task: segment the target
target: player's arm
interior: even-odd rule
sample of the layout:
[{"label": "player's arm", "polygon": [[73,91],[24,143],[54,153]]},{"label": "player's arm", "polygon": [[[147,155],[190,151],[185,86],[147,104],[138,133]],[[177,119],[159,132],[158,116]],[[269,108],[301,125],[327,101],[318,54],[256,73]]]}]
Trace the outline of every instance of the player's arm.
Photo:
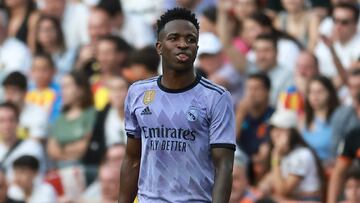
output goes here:
[{"label": "player's arm", "polygon": [[127,142],[126,153],[121,169],[120,182],[119,203],[133,203],[135,198],[137,194],[138,186],[138,181],[140,164],[141,156],[141,140],[139,139],[128,138]]},{"label": "player's arm", "polygon": [[344,183],[345,177],[347,170],[351,164],[351,161],[345,158],[341,157],[339,158],[338,158],[335,164],[335,166],[332,172],[330,179],[329,187],[327,197],[327,202],[330,203],[336,203],[343,187]]},{"label": "player's arm", "polygon": [[215,168],[215,180],[213,189],[212,194],[213,203],[228,203],[230,198],[231,191],[232,185],[232,175],[234,155],[234,151],[230,149],[226,148],[212,148],[211,153],[213,161]]}]

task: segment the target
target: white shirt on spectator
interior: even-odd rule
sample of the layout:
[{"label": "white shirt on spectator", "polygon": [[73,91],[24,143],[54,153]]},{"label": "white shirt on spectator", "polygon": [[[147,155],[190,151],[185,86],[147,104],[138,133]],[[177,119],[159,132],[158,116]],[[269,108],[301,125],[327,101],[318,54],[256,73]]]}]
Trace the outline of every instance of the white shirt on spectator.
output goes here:
[{"label": "white shirt on spectator", "polygon": [[20,157],[25,155],[29,155],[33,156],[38,159],[38,160],[40,164],[39,176],[39,180],[40,180],[40,176],[44,175],[46,168],[46,160],[44,152],[42,145],[38,142],[32,139],[28,139],[23,141],[14,149],[12,151],[5,159],[5,156],[9,150],[9,148],[2,143],[0,143],[0,161],[7,172],[7,178],[10,182],[11,181],[13,177],[13,171],[12,166],[14,161]]},{"label": "white shirt on spectator", "polygon": [[81,2],[77,2],[67,1],[62,21],[62,27],[65,39],[66,45],[69,48],[75,48],[88,43],[90,40],[88,34],[88,24],[89,8]]},{"label": "white shirt on spectator", "polygon": [[[348,69],[352,62],[358,61],[360,56],[360,35],[355,35],[350,41],[345,44],[342,44],[338,41],[334,42],[334,48],[336,53],[338,57],[345,69]],[[319,61],[319,65],[321,74],[322,74],[329,77],[333,77],[337,75],[338,74],[335,66],[333,60],[331,53],[327,46],[321,41],[320,41],[315,48],[314,52]]]},{"label": "white shirt on spectator", "polygon": [[[50,184],[46,183],[38,183],[40,184],[36,184],[33,186],[33,190],[31,195],[26,202],[29,203],[56,203],[57,199],[57,195],[54,189]],[[9,187],[8,192],[8,196],[12,199],[18,201],[25,201],[25,195],[23,190],[18,186],[14,184]]]},{"label": "white shirt on spectator", "polygon": [[47,136],[48,115],[47,114],[41,107],[34,105],[30,104],[26,104],[23,109],[20,116],[20,121],[19,123],[20,127],[24,128],[27,130],[29,138],[46,138]]},{"label": "white shirt on spectator", "polygon": [[124,13],[140,17],[146,24],[151,25],[155,24],[157,22],[156,21],[163,12],[163,10],[164,0],[150,0],[152,1],[146,0],[135,0],[137,1],[131,0],[120,0],[122,5],[122,8]]},{"label": "white shirt on spectator", "polygon": [[15,71],[19,71],[25,74],[26,75],[29,73],[31,65],[32,58],[30,50],[28,49],[26,45],[17,39],[15,38],[10,37],[5,40],[0,46],[0,81],[1,81],[10,73]]},{"label": "white shirt on spectator", "polygon": [[124,23],[123,25],[118,32],[119,36],[121,37],[128,43],[137,49],[140,49],[144,47],[149,45],[153,45],[155,41],[155,38],[154,33],[151,27],[145,23],[142,19],[136,16],[130,15],[125,15],[124,18]]},{"label": "white shirt on spectator", "polygon": [[108,147],[115,144],[120,143],[126,143],[127,138],[125,130],[125,124],[123,119],[121,119],[116,109],[110,108],[105,121],[105,136],[106,146]]},{"label": "white shirt on spectator", "polygon": [[304,147],[297,147],[284,157],[282,158],[281,163],[281,170],[282,176],[286,178],[290,175],[300,176],[302,179],[298,186],[297,186],[294,193],[306,193],[317,192],[320,188],[320,181],[317,170],[315,158],[309,149]]}]

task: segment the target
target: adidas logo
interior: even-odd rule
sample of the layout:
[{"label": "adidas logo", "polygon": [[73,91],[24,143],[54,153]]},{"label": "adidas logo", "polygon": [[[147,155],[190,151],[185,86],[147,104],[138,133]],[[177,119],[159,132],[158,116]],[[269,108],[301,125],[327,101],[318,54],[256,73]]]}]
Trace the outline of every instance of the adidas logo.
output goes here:
[{"label": "adidas logo", "polygon": [[146,107],[146,108],[142,110],[141,115],[151,115],[152,113],[150,110],[149,106]]}]

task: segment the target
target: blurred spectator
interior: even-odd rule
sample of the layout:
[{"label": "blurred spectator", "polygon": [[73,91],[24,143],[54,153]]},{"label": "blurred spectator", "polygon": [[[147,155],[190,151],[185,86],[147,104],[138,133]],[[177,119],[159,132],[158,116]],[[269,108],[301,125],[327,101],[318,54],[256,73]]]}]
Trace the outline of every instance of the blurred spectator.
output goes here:
[{"label": "blurred spectator", "polygon": [[39,14],[36,9],[36,3],[32,0],[4,0],[4,5],[8,15],[9,20],[8,29],[8,36],[15,37],[21,41],[29,46],[32,51],[35,47],[35,38],[36,24],[39,17]]},{"label": "blurred spectator", "polygon": [[99,172],[98,180],[88,187],[83,196],[84,203],[111,203],[116,202],[119,194],[120,172],[121,165],[124,158],[126,149],[124,144],[116,144],[108,148],[104,162],[100,167]]},{"label": "blurred spectator", "polygon": [[232,190],[230,199],[229,203],[254,203],[257,198],[256,194],[251,190],[248,182],[247,173],[247,163],[245,155],[239,150],[237,149],[235,153],[233,171],[232,175],[233,179],[232,186]]},{"label": "blurred spectator", "polygon": [[306,201],[320,201],[324,198],[326,186],[321,164],[316,155],[305,142],[297,130],[297,116],[295,111],[289,110],[279,110],[273,114],[270,120],[270,123],[273,127],[270,133],[271,137],[271,143],[272,147],[271,152],[271,170],[260,185],[260,190],[267,194],[272,191],[271,195],[279,201],[285,200]]},{"label": "blurred spectator", "polygon": [[35,53],[45,52],[51,55],[57,69],[55,77],[55,81],[59,83],[64,75],[72,70],[77,56],[77,49],[67,49],[66,47],[62,30],[59,20],[56,18],[51,16],[47,16],[43,15],[40,18],[37,24]]},{"label": "blurred spectator", "polygon": [[126,143],[126,139],[127,139],[124,128],[124,103],[125,97],[127,93],[128,87],[127,82],[123,78],[114,76],[108,83],[110,103],[101,111],[97,113],[92,136],[83,160],[87,164],[99,165],[102,158],[107,148],[117,143]]},{"label": "blurred spectator", "polygon": [[257,74],[250,75],[246,82],[245,89],[245,95],[242,101],[240,101],[237,107],[236,114],[237,138],[237,142],[240,147],[250,159],[251,163],[253,161],[254,155],[258,153],[261,145],[266,144],[269,140],[269,128],[268,121],[275,110],[269,105],[269,100],[271,87],[271,83],[269,78],[264,74],[259,73]]},{"label": "blurred spectator", "polygon": [[319,74],[318,61],[316,56],[306,51],[304,51],[299,54],[296,61],[296,65],[294,73],[294,85],[287,88],[287,90],[281,93],[278,99],[278,103],[277,107],[282,108],[289,109],[297,111],[300,115],[304,113],[304,103],[305,103],[304,99],[306,91],[307,85],[311,79]]},{"label": "blurred spectator", "polygon": [[342,142],[344,138],[346,138],[345,134],[348,134],[350,130],[360,125],[360,69],[355,69],[350,72],[348,79],[348,84],[350,92],[352,99],[352,105],[344,105],[337,108],[333,115],[331,119],[331,126],[333,130],[333,134],[332,138],[334,150],[338,148],[340,142]]},{"label": "blurred spectator", "polygon": [[20,157],[24,155],[31,155],[35,157],[39,160],[40,164],[39,170],[40,176],[44,175],[45,169],[45,157],[43,149],[40,143],[32,139],[22,140],[18,139],[16,134],[16,130],[18,125],[19,115],[18,109],[11,103],[2,103],[0,106],[0,138],[2,141],[0,144],[0,162],[6,170],[8,180],[13,180],[14,176],[12,167],[15,160]]},{"label": "blurred spectator", "polygon": [[344,191],[345,197],[345,199],[343,203],[355,203],[360,202],[360,168],[358,167],[353,167],[348,173],[346,178]]},{"label": "blurred spectator", "polygon": [[318,18],[305,7],[306,0],[281,0],[282,4],[285,9],[285,11],[280,12],[277,17],[275,21],[275,25],[278,29],[288,33],[292,36],[296,38],[301,44],[309,50],[312,51],[316,45],[317,39],[317,35],[318,31],[317,29],[320,23]]},{"label": "blurred spectator", "polygon": [[330,119],[333,113],[339,105],[339,101],[336,90],[331,81],[327,78],[323,76],[317,76],[309,81],[308,86],[308,90],[306,95],[305,104],[305,115],[303,124],[302,129],[302,134],[304,139],[315,151],[323,163],[329,166],[330,162],[332,162],[335,154],[335,152],[332,146],[332,130],[330,124]]},{"label": "blurred spectator", "polygon": [[124,40],[119,37],[108,35],[109,36],[100,37],[98,40],[96,50],[96,63],[98,67],[98,72],[92,75],[90,79],[91,87],[94,96],[94,100],[95,106],[97,110],[101,110],[108,104],[109,98],[109,94],[107,86],[108,81],[114,76],[118,76],[121,75],[122,69],[126,63],[132,49]]},{"label": "blurred spectator", "polygon": [[0,168],[0,203],[25,203],[23,202],[15,201],[8,197],[7,193],[8,191],[8,184],[6,179],[5,172],[3,168]]},{"label": "blurred spectator", "polygon": [[[334,27],[334,21],[332,17],[333,16],[328,16],[322,20],[320,25],[318,29],[319,34],[324,35],[328,37],[330,37],[333,35]],[[357,5],[359,5],[358,0],[331,0],[331,6],[334,7],[338,4],[341,3],[347,3]],[[357,30],[360,31],[360,21],[358,21]]]},{"label": "blurred spectator", "polygon": [[17,106],[17,107],[20,112],[20,118],[17,131],[17,136],[22,139],[29,138],[39,139],[44,140],[47,136],[47,131],[48,117],[47,112],[40,107],[36,105],[30,104],[25,101],[27,90],[27,81],[26,76],[19,72],[13,72],[8,75],[3,82],[2,85],[4,89],[4,99],[6,102],[10,102]]},{"label": "blurred spectator", "polygon": [[[360,129],[358,125],[357,127],[350,131],[345,135],[345,140],[341,150],[341,155],[337,158],[336,163],[331,175],[329,186],[327,199],[329,203],[334,203],[338,202],[338,198],[340,197],[344,184],[346,180],[346,175],[350,167],[354,162],[359,166],[360,156],[360,139],[359,141]],[[355,189],[356,194],[350,196],[358,196],[355,198],[359,198],[359,190],[357,185],[357,189]],[[349,183],[351,186],[351,178],[347,180],[347,184],[345,189],[349,189]],[[349,191],[345,191],[347,198],[351,198],[350,197]],[[358,182],[359,180],[355,181]]]},{"label": "blurred spectator", "polygon": [[200,32],[210,32],[216,35],[217,33],[216,23],[217,21],[217,8],[214,6],[210,6],[203,11],[202,14],[199,19],[200,27]]},{"label": "blurred spectator", "polygon": [[154,33],[151,27],[147,24],[140,18],[136,16],[131,15],[127,15],[123,10],[119,0],[116,1],[112,0],[100,0],[100,3],[98,5],[99,8],[102,8],[107,11],[111,19],[112,29],[113,34],[117,35],[123,38],[128,43],[134,47],[138,49],[142,48],[149,45],[152,45],[155,41]]},{"label": "blurred spectator", "polygon": [[78,58],[76,64],[76,68],[79,70],[85,71],[89,77],[99,69],[96,65],[95,60],[97,40],[100,38],[111,34],[111,19],[109,15],[105,9],[96,7],[91,10],[88,22],[88,30],[90,39],[89,43],[81,47]]},{"label": "blurred spectator", "polygon": [[162,13],[164,8],[164,2],[169,0],[154,0],[150,1],[146,0],[139,0],[135,1],[131,0],[121,0],[121,2],[123,9],[124,13],[129,14],[127,15],[132,15],[140,17],[146,23],[151,26],[153,26],[158,18]]},{"label": "blurred spectator", "polygon": [[123,70],[122,74],[127,81],[131,83],[135,82],[139,80],[142,80],[157,76],[158,74],[158,70],[160,62],[160,57],[156,50],[154,46],[149,46],[142,49],[134,51],[130,56],[129,58],[127,67]]},{"label": "blurred spectator", "polygon": [[91,132],[95,117],[95,111],[92,106],[93,102],[90,86],[87,79],[83,74],[76,72],[72,72],[64,77],[62,87],[63,110],[62,112],[51,128],[50,135],[47,145],[47,151],[49,156],[55,163],[56,167],[61,168],[77,165],[81,163],[80,161],[86,151],[91,136]]},{"label": "blurred spectator", "polygon": [[41,202],[52,203],[56,203],[56,197],[57,199],[56,193],[53,187],[46,183],[36,183],[35,180],[38,174],[39,170],[39,161],[35,157],[28,155],[24,155],[15,160],[13,164],[14,174],[14,179],[13,183],[9,186],[8,193],[9,197],[17,201],[23,201],[27,203],[37,203]]},{"label": "blurred spectator", "polygon": [[44,6],[42,12],[47,15],[53,16],[59,20],[60,20],[62,27],[61,25],[63,31],[66,44],[66,48],[77,48],[89,42],[88,29],[89,8],[79,1],[57,0],[43,0]]},{"label": "blurred spectator", "polygon": [[164,0],[164,6],[165,10],[170,9],[176,7],[183,7],[190,10],[196,14],[197,16],[201,14],[201,13],[206,7],[211,6],[216,4],[218,0]]},{"label": "blurred spectator", "polygon": [[6,18],[5,13],[0,10],[0,45],[1,49],[0,54],[0,82],[10,73],[14,71],[20,71],[25,74],[28,73],[31,65],[31,54],[29,50],[26,45],[14,37],[7,36],[7,29],[8,23]]},{"label": "blurred spectator", "polygon": [[359,60],[360,56],[360,49],[357,48],[360,46],[360,35],[357,34],[357,25],[359,18],[359,8],[352,4],[341,3],[335,6],[333,12],[332,17],[334,21],[334,28],[330,37],[323,36],[323,40],[319,42],[315,50],[315,55],[319,58],[320,69],[321,73],[329,77],[336,77],[338,70],[334,61],[337,57],[340,61],[342,66],[346,69],[348,69],[352,63]]},{"label": "blurred spectator", "polygon": [[275,106],[280,93],[280,92],[284,91],[288,87],[293,84],[292,76],[292,72],[287,69],[277,62],[277,57],[278,51],[276,39],[271,35],[259,35],[254,43],[254,47],[256,58],[255,64],[245,61],[243,68],[243,72],[249,73],[256,72],[261,72],[267,74],[270,79],[271,83],[270,104],[273,106]]},{"label": "blurred spectator", "polygon": [[61,93],[60,86],[53,80],[56,70],[55,65],[50,55],[45,53],[38,53],[34,55],[31,73],[31,77],[33,82],[29,88],[26,98],[27,103],[39,106],[48,114],[49,121],[52,122],[58,117],[61,111]]},{"label": "blurred spectator", "polygon": [[226,18],[229,14],[225,11],[218,10],[218,30],[219,36],[224,46],[226,55],[234,66],[241,71],[244,65],[244,61],[242,56],[246,56],[247,59],[252,62],[255,62],[255,52],[250,48],[254,48],[254,43],[259,35],[266,34],[270,34],[274,36],[277,41],[278,53],[277,58],[278,64],[282,65],[292,71],[294,69],[294,65],[293,61],[295,61],[300,51],[301,45],[292,37],[285,33],[279,31],[274,28],[272,24],[272,20],[267,16],[264,13],[258,12],[251,14],[250,16],[243,20],[241,34],[238,38],[232,39],[231,34],[231,25],[229,19]]}]

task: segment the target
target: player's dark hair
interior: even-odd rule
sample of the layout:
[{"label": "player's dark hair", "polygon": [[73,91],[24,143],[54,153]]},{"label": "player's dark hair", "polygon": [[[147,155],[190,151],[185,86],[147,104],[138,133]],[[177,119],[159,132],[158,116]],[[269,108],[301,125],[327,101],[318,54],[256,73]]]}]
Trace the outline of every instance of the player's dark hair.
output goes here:
[{"label": "player's dark hair", "polygon": [[252,79],[261,81],[262,82],[264,87],[269,91],[270,91],[271,87],[271,81],[267,75],[263,73],[254,73],[256,74],[251,74],[248,78],[248,80]]},{"label": "player's dark hair", "polygon": [[29,155],[24,155],[20,157],[13,162],[13,167],[14,169],[19,168],[26,168],[31,170],[35,172],[37,172],[39,169],[39,164],[40,166],[38,159],[33,156]]},{"label": "player's dark hair", "polygon": [[307,91],[305,101],[305,109],[304,107],[305,113],[305,124],[306,128],[310,128],[311,124],[314,120],[315,115],[314,110],[310,104],[309,97],[308,97],[310,85],[314,82],[319,82],[326,90],[328,94],[327,103],[326,101],[327,105],[326,119],[329,123],[331,117],[333,113],[336,109],[339,106],[340,102],[338,98],[336,89],[333,84],[331,80],[324,76],[319,75],[321,76],[316,76],[310,80],[307,86]]},{"label": "player's dark hair", "polygon": [[16,87],[22,90],[23,91],[27,91],[27,79],[25,75],[20,72],[16,71],[11,73],[3,80],[2,85],[4,87],[13,86],[11,87]]},{"label": "player's dark hair", "polygon": [[131,46],[122,38],[118,36],[110,35],[106,35],[101,37],[98,39],[99,42],[104,41],[108,41],[114,44],[118,52],[129,52],[133,50],[132,46]]},{"label": "player's dark hair", "polygon": [[46,60],[48,62],[49,66],[46,67],[53,69],[57,69],[55,67],[55,64],[53,60],[51,55],[49,53],[43,52],[38,52],[33,55],[33,59],[37,58],[41,58]]},{"label": "player's dark hair", "polygon": [[158,35],[168,22],[175,20],[186,20],[192,23],[199,32],[199,23],[194,13],[193,14],[190,10],[183,8],[177,7],[166,11],[160,18],[157,22],[157,33]]},{"label": "player's dark hair", "polygon": [[215,6],[210,6],[206,8],[202,13],[202,15],[212,22],[212,23],[216,23],[217,19],[217,10]]},{"label": "player's dark hair", "polygon": [[341,2],[337,4],[334,7],[333,11],[338,8],[345,9],[346,9],[352,12],[353,14],[354,19],[353,19],[356,24],[359,20],[359,8],[357,4]]},{"label": "player's dark hair", "polygon": [[259,35],[256,39],[256,41],[261,40],[267,41],[272,43],[275,49],[277,50],[277,40],[276,36],[275,36],[272,34],[263,34]]},{"label": "player's dark hair", "polygon": [[19,109],[14,103],[10,102],[2,102],[4,103],[0,103],[0,109],[2,108],[11,110],[15,114],[16,120],[19,120],[20,113]]},{"label": "player's dark hair", "polygon": [[136,51],[131,54],[129,61],[129,65],[139,64],[144,65],[149,72],[153,73],[157,73],[158,71],[158,67],[160,62],[160,58],[154,46],[149,46],[142,49]]}]

